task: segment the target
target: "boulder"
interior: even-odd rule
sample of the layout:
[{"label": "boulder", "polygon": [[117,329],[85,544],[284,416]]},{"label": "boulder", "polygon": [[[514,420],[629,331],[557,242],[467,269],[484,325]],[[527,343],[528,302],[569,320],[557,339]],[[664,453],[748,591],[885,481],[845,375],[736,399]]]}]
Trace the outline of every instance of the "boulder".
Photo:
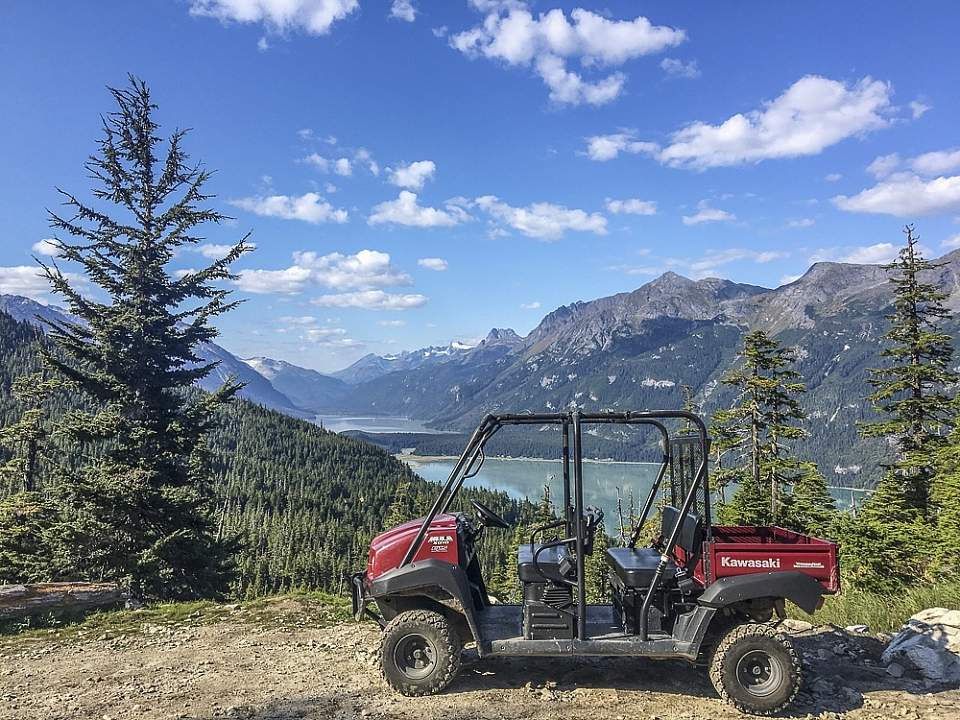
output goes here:
[{"label": "boulder", "polygon": [[930,608],[922,611],[911,617],[906,624],[894,637],[882,655],[882,663],[889,665],[895,662],[915,669],[927,680],[938,683],[951,683],[960,681],[960,611],[941,608]]},{"label": "boulder", "polygon": [[814,625],[806,621],[792,618],[785,618],[779,622],[778,628],[784,631],[792,634],[806,632],[813,629]]}]

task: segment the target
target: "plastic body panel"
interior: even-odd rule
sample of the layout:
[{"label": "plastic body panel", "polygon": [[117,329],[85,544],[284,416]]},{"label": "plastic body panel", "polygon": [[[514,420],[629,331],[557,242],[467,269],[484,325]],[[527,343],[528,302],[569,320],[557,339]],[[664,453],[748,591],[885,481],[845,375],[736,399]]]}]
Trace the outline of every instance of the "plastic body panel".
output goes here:
[{"label": "plastic body panel", "polygon": [[[400,566],[405,554],[423,522],[423,517],[407,522],[388,530],[374,538],[370,544],[366,574],[367,583]],[[458,534],[458,517],[453,514],[438,514],[429,527],[423,541],[414,557],[414,561],[437,560],[457,565],[461,562],[460,538]]]}]

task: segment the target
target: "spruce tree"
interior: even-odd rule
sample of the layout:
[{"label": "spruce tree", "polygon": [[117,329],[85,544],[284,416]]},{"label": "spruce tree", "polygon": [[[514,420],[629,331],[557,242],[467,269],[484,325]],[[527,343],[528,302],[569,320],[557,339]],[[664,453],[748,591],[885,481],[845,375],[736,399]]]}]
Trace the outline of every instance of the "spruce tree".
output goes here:
[{"label": "spruce tree", "polygon": [[933,474],[932,452],[946,443],[945,429],[951,427],[956,411],[948,389],[960,379],[950,366],[953,355],[952,339],[941,327],[952,315],[943,303],[947,296],[936,285],[921,276],[944,265],[923,259],[913,225],[904,227],[905,244],[895,261],[882,267],[889,272],[894,295],[893,312],[886,317],[891,326],[883,338],[890,344],[880,352],[890,363],[884,367],[870,370],[869,382],[876,390],[867,398],[880,416],[878,420],[861,424],[860,430],[863,437],[879,437],[893,441],[897,452],[896,462],[890,469],[902,482],[906,505],[927,517],[930,498],[930,480]]},{"label": "spruce tree", "polygon": [[389,507],[384,523],[384,529],[393,528],[414,518],[412,490],[410,481],[406,478],[402,478],[397,484],[393,499]]},{"label": "spruce tree", "polygon": [[[68,213],[49,212],[51,225],[59,233],[55,240],[57,260],[43,267],[54,291],[66,301],[73,318],[65,321],[46,321],[59,352],[45,352],[45,362],[89,398],[94,409],[72,412],[63,425],[68,438],[82,447],[86,462],[61,484],[83,560],[77,571],[88,578],[121,581],[135,598],[181,598],[213,595],[225,589],[227,547],[216,541],[207,453],[204,442],[218,408],[231,399],[240,386],[230,381],[209,395],[191,389],[216,367],[198,356],[198,347],[219,334],[209,321],[236,306],[219,282],[233,279],[229,266],[251,247],[243,239],[222,258],[179,278],[168,265],[180,249],[199,243],[198,226],[224,221],[225,216],[203,205],[212,197],[204,192],[211,172],[189,162],[183,146],[186,131],[174,130],[164,146],[155,117],[157,108],[145,83],[131,76],[128,88],[110,90],[117,108],[103,118],[103,137],[85,166],[94,182],[92,194],[101,207],[90,206],[71,193],[59,189]],[[56,261],[79,264],[94,292],[82,287]]]},{"label": "spruce tree", "polygon": [[815,470],[810,463],[801,462],[791,453],[790,441],[803,437],[806,433],[799,424],[806,417],[798,398],[806,389],[793,367],[794,357],[792,351],[757,329],[747,335],[739,355],[742,364],[721,381],[739,391],[732,407],[718,412],[714,417],[719,427],[715,432],[721,439],[725,449],[734,451],[734,463],[718,472],[721,486],[736,480],[740,484],[730,503],[721,506],[719,514],[722,521],[737,524],[767,525],[782,521],[785,516],[785,494],[789,486],[803,480],[806,475]]},{"label": "spruce tree", "polygon": [[936,541],[933,546],[936,560],[936,572],[940,575],[960,576],[960,426],[954,428],[947,444],[937,450],[935,456],[935,474],[932,480],[931,495],[933,518],[936,529]]},{"label": "spruce tree", "polygon": [[798,476],[793,482],[790,494],[784,502],[783,522],[787,527],[823,538],[832,538],[836,536],[836,525],[838,517],[834,498],[830,494],[824,477],[813,463],[804,463]]},{"label": "spruce tree", "polygon": [[[894,295],[893,312],[887,316],[890,326],[884,338],[889,344],[880,354],[889,362],[885,367],[870,370],[869,382],[875,389],[868,399],[880,418],[860,425],[862,436],[886,438],[895,447],[896,457],[845,533],[843,548],[844,567],[855,565],[854,581],[863,587],[890,590],[923,577],[929,570],[928,546],[938,523],[937,500],[933,500],[932,486],[938,454],[949,444],[944,430],[954,423],[957,411],[947,389],[959,379],[950,366],[953,350],[950,336],[942,330],[942,325],[951,315],[943,303],[947,296],[923,276],[942,265],[923,259],[913,225],[904,227],[905,243],[894,262],[882,266],[889,272]],[[949,471],[937,497],[949,496]]]}]

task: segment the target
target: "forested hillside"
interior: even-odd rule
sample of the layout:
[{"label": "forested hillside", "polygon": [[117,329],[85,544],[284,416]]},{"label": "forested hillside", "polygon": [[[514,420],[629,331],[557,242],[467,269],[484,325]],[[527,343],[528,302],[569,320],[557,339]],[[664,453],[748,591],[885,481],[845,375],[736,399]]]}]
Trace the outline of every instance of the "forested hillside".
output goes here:
[{"label": "forested hillside", "polygon": [[[222,536],[237,538],[235,593],[253,595],[298,588],[339,590],[344,573],[364,567],[369,539],[381,530],[392,505],[410,517],[430,502],[438,489],[412,473],[407,466],[376,446],[323,430],[317,426],[239,399],[220,411],[218,421],[208,440],[213,457],[212,470]],[[39,350],[49,342],[39,329],[0,312],[0,422],[4,427],[18,420],[20,412],[11,392],[15,379],[40,370]],[[532,512],[532,505],[509,500],[506,495],[472,490],[461,495],[460,505],[477,496],[512,521]],[[49,457],[41,471],[41,489],[50,493],[59,469],[75,464],[71,452],[53,437]],[[490,568],[501,565],[509,540],[505,534],[492,532],[485,543],[484,561]],[[76,396],[61,395],[48,402],[51,428],[77,401]],[[11,486],[1,486],[0,499],[15,489]]]}]

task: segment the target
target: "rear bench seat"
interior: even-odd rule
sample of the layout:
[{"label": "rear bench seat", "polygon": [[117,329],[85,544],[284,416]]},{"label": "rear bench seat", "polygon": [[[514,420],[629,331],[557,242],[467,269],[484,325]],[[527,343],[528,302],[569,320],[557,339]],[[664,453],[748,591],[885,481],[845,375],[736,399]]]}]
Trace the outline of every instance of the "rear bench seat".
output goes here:
[{"label": "rear bench seat", "polygon": [[[612,570],[626,587],[648,587],[651,583],[662,554],[655,548],[615,548],[607,549],[607,561]],[[695,565],[702,551],[703,535],[703,522],[701,517],[694,513],[686,513],[677,543],[684,551],[691,567]],[[679,510],[672,506],[664,506],[661,511],[661,537],[666,541],[673,529],[680,515]],[[672,579],[677,571],[677,565],[672,560],[667,563],[663,576],[664,581]]]}]

